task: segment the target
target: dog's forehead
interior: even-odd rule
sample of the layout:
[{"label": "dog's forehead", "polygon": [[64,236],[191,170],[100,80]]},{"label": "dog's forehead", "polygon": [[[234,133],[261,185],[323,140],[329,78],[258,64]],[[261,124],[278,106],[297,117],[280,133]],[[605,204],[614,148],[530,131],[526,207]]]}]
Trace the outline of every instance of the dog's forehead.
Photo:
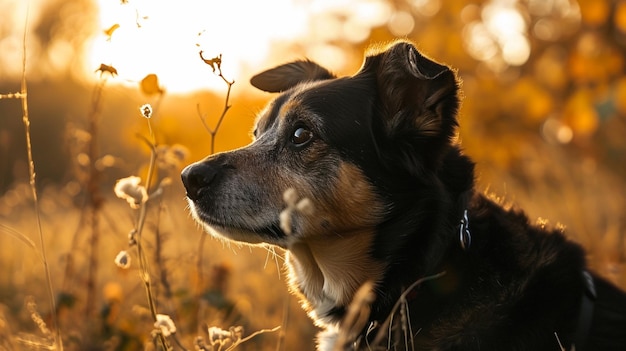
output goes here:
[{"label": "dog's forehead", "polygon": [[335,79],[302,83],[283,93],[271,102],[263,113],[264,124],[270,125],[277,119],[295,116],[304,117],[317,116],[320,123],[329,118],[335,119],[344,116],[358,116],[363,114],[362,110],[369,107],[373,96],[373,90],[370,84],[354,77],[344,77]]},{"label": "dog's forehead", "polygon": [[322,83],[323,82],[304,82],[282,93],[268,103],[258,116],[256,124],[258,130],[265,130],[268,128],[280,119],[284,119],[288,115],[294,115],[304,113],[306,109],[303,103],[303,93]]},{"label": "dog's forehead", "polygon": [[263,140],[280,140],[280,135],[293,132],[293,128],[301,126],[300,123],[312,129],[318,136],[323,141],[350,158],[357,158],[367,150],[373,151],[375,142],[371,138],[372,133],[371,128],[375,125],[378,114],[376,104],[376,84],[370,80],[353,76],[301,84],[281,94],[268,104],[257,120],[255,132],[255,137],[260,139],[261,135],[274,136]]},{"label": "dog's forehead", "polygon": [[270,101],[265,107],[257,116],[256,124],[256,128],[259,132],[265,130],[274,123],[277,119],[281,108],[284,104],[289,98],[289,93],[282,93],[277,97]]}]

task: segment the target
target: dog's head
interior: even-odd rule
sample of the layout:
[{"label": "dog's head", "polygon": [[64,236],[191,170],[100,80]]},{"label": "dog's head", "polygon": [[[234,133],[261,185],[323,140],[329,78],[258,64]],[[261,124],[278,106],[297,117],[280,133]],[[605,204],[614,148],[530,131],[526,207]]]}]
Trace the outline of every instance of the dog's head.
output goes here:
[{"label": "dog's head", "polygon": [[[259,114],[254,133],[254,141],[246,147],[210,156],[185,168],[182,173],[192,214],[211,234],[251,244],[266,243],[287,247],[300,240],[348,235],[365,231],[373,232],[394,213],[421,194],[433,194],[433,187],[466,187],[453,185],[441,169],[449,153],[457,124],[456,115],[459,103],[457,79],[452,70],[427,58],[408,42],[396,42],[385,49],[367,56],[361,69],[354,76],[337,78],[327,70],[312,61],[292,62],[263,72],[252,78],[251,83],[259,89],[280,94]],[[294,199],[283,199],[287,189],[291,195],[296,194]]]}]

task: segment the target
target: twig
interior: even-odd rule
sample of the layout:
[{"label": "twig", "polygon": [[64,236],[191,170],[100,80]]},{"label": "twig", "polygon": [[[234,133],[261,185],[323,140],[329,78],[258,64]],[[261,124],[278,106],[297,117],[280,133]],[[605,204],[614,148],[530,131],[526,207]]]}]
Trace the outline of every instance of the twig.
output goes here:
[{"label": "twig", "polygon": [[0,223],[0,232],[3,232],[8,234],[23,242],[25,244],[30,247],[36,251],[36,246],[34,242],[29,238],[15,229]]},{"label": "twig", "polygon": [[103,200],[100,189],[100,180],[101,172],[95,165],[96,161],[99,157],[98,139],[99,127],[99,117],[101,108],[103,91],[107,81],[103,76],[94,88],[88,124],[89,123],[88,131],[91,137],[88,144],[89,165],[88,169],[86,189],[87,199],[87,210],[91,232],[89,243],[90,249],[87,283],[86,315],[91,316],[95,309],[97,280],[99,235],[99,220],[98,213],[101,207]]},{"label": "twig", "polygon": [[226,351],[230,351],[234,349],[241,344],[248,341],[257,336],[261,334],[272,332],[276,332],[277,330],[281,329],[281,326],[278,326],[271,329],[262,329],[255,332],[244,338],[238,340],[226,349]]},{"label": "twig", "polygon": [[168,276],[167,268],[165,264],[162,264],[163,258],[163,240],[164,242],[163,233],[159,229],[159,225],[161,218],[161,213],[164,209],[165,206],[163,202],[162,198],[159,198],[158,210],[156,215],[155,236],[155,242],[154,261],[159,271],[159,277],[161,285],[164,289],[165,297],[170,304],[173,295],[172,288]]},{"label": "twig", "polygon": [[203,269],[204,256],[204,252],[203,248],[207,237],[208,236],[207,232],[203,230],[200,237],[198,244],[198,252],[196,266],[196,272],[197,276],[196,283],[196,297],[199,298],[202,294],[204,288]]},{"label": "twig", "polygon": [[[204,58],[203,51],[199,51],[199,56],[205,63],[211,67],[214,73],[217,72],[217,75],[227,84],[227,90],[222,111],[219,117],[215,128],[211,128],[208,124],[200,109],[200,105],[197,103],[197,109],[198,115],[204,127],[211,136],[210,153],[212,155],[215,151],[215,139],[221,125],[227,113],[231,106],[229,103],[232,86],[236,81],[226,79],[221,69],[222,60],[222,56],[221,54],[211,59]],[[203,257],[204,245],[206,241],[207,233],[203,231],[200,238],[198,246],[198,252],[196,265],[197,277],[197,293],[198,297],[202,294],[203,284]]]},{"label": "twig", "polygon": [[375,300],[375,295],[373,291],[374,287],[374,283],[371,281],[366,281],[356,292],[353,297],[340,324],[340,328],[335,341],[334,351],[339,351],[348,349],[350,344],[356,344],[356,337],[363,329],[368,321],[371,309],[371,303]]},{"label": "twig", "polygon": [[47,256],[41,220],[40,206],[39,205],[36,184],[36,177],[35,166],[33,158],[30,129],[30,122],[28,110],[26,70],[26,45],[28,22],[28,8],[25,21],[23,39],[22,41],[23,51],[21,89],[20,93],[23,116],[22,120],[25,128],[25,135],[27,152],[29,169],[29,182],[33,198],[40,243],[41,249],[41,258],[43,263],[47,284],[47,289],[51,312],[52,326],[55,330],[55,334],[54,338],[56,348],[61,351],[63,350],[63,346],[60,328],[58,324],[58,320],[56,312],[56,305],[53,286]]},{"label": "twig", "polygon": [[230,81],[225,78],[221,69],[222,57],[221,53],[218,56],[211,59],[205,59],[203,56],[203,51],[200,51],[199,54],[201,59],[206,63],[212,67],[214,73],[217,71],[217,75],[227,84],[227,90],[224,103],[224,107],[215,127],[216,128],[211,128],[208,124],[205,117],[201,114],[199,103],[197,106],[198,114],[204,127],[208,131],[211,136],[211,145],[210,152],[212,155],[215,151],[214,144],[215,146],[215,138],[222,123],[224,118],[231,106],[229,103],[231,90],[232,86],[235,82],[234,80]]},{"label": "twig", "polygon": [[178,338],[176,333],[172,334],[172,336],[174,341],[179,348],[184,351],[188,351],[187,349],[181,342]]},{"label": "twig", "polygon": [[290,311],[290,299],[288,296],[284,301],[283,313],[282,324],[281,322],[282,327],[280,331],[279,330],[278,341],[276,347],[276,351],[280,351],[283,349],[285,336],[287,331],[286,329],[288,324]]},{"label": "twig", "polygon": [[379,331],[376,336],[372,344],[377,346],[382,341],[385,336],[385,331],[387,328],[391,329],[392,325],[393,317],[402,303],[406,301],[406,297],[414,288],[423,283],[432,280],[437,279],[441,277],[447,273],[445,271],[437,274],[425,277],[420,279],[416,281],[407,288],[400,296],[397,300],[392,309],[388,317],[380,327]]},{"label": "twig", "polygon": [[[146,292],[149,308],[153,321],[157,322],[157,313],[155,297],[152,292],[151,281],[147,260],[144,252],[141,238],[147,214],[147,207],[148,201],[140,206],[140,211],[135,228],[136,244],[140,268],[140,276]],[[138,135],[151,149],[151,153],[146,181],[146,189],[150,194],[150,190],[157,156],[155,142],[154,140],[149,140],[142,136]],[[159,332],[159,340],[164,350],[169,350],[168,344],[165,337]],[[148,123],[151,129],[149,118]]]}]

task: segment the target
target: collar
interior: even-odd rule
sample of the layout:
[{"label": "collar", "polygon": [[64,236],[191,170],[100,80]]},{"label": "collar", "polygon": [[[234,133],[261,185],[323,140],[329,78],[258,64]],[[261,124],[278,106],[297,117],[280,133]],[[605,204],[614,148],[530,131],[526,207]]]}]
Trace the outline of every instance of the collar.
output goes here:
[{"label": "collar", "polygon": [[571,351],[581,351],[585,350],[585,347],[588,340],[593,315],[594,303],[597,297],[595,286],[592,275],[583,269],[582,276],[585,287],[585,289],[582,295],[579,315],[578,320],[578,324],[574,340],[570,348]]},{"label": "collar", "polygon": [[468,211],[469,210],[465,209],[459,225],[459,241],[461,246],[463,250],[467,250],[470,248],[472,239],[469,227]]}]

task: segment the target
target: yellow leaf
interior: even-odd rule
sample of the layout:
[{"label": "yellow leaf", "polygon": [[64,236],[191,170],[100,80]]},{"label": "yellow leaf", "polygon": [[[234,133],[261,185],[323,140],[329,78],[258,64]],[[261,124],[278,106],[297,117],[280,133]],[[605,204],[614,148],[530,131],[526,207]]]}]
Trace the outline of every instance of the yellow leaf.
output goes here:
[{"label": "yellow leaf", "polygon": [[159,86],[158,78],[156,74],[149,74],[141,80],[140,85],[141,90],[144,94],[148,95],[161,94],[163,93],[163,89]]},{"label": "yellow leaf", "polygon": [[108,29],[104,30],[104,34],[108,37],[108,40],[110,40],[114,32],[119,28],[120,28],[120,25],[116,23],[110,27]]}]

